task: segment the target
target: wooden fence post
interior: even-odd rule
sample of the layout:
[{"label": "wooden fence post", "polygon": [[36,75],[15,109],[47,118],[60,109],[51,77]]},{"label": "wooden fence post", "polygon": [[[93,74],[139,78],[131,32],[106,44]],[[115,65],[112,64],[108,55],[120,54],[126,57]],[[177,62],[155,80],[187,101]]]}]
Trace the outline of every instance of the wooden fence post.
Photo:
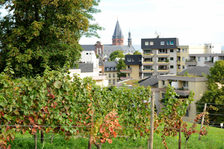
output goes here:
[{"label": "wooden fence post", "polygon": [[204,114],[206,111],[207,103],[205,103],[203,111],[203,114],[201,124],[199,135],[198,141],[199,140],[201,139],[201,134],[200,133],[203,126],[205,114]]},{"label": "wooden fence post", "polygon": [[148,149],[153,149],[153,140],[154,126],[154,94],[152,91],[151,104],[151,114],[150,127],[151,125],[150,130],[150,139],[148,141]]}]

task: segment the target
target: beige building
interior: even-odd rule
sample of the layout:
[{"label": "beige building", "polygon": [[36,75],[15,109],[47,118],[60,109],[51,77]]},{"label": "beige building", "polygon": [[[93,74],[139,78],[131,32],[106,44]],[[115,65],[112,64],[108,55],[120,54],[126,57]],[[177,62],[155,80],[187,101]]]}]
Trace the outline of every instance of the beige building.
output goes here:
[{"label": "beige building", "polygon": [[118,80],[119,80],[118,77],[117,72],[118,74],[117,70],[116,65],[117,67],[117,62],[113,61],[106,61],[108,62],[104,62],[104,75],[106,75],[107,79],[109,82],[110,87],[112,84],[113,86],[117,84]]},{"label": "beige building", "polygon": [[177,65],[176,63],[177,67],[177,73],[179,73],[183,71],[183,70],[187,68],[186,65],[186,60],[188,59],[189,55],[189,46],[184,46],[180,45],[182,46],[178,46],[177,55]]},{"label": "beige building", "polygon": [[125,59],[126,69],[124,70],[120,70],[122,73],[126,73],[126,79],[138,80],[142,78],[142,55],[125,55]]},{"label": "beige building", "polygon": [[158,89],[153,91],[155,91],[157,111],[161,111],[163,104],[161,101],[162,100],[164,96],[166,91],[166,87],[167,87],[169,83],[175,90],[175,91],[179,96],[180,99],[188,98],[191,92],[195,93],[194,94],[194,99],[195,99],[189,106],[185,118],[184,116],[184,120],[191,122],[194,120],[197,113],[196,110],[196,105],[195,103],[199,100],[200,100],[204,93],[207,89],[207,85],[206,84],[207,78],[202,75],[204,74],[208,74],[209,70],[209,67],[201,67],[197,66],[199,67],[194,67],[187,69],[183,71],[178,75],[168,75],[158,76]]}]

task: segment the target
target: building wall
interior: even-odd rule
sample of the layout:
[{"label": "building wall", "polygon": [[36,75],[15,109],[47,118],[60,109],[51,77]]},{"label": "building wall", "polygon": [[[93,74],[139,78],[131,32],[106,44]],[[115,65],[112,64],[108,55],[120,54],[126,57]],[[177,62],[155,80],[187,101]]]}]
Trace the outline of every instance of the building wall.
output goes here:
[{"label": "building wall", "polygon": [[[186,61],[189,57],[189,46],[179,46],[179,49],[177,55],[177,73],[181,72],[182,71],[187,68],[186,63]],[[180,57],[180,61],[178,61],[178,57]]]},{"label": "building wall", "polygon": [[[199,100],[200,100],[204,93],[207,89],[207,87],[206,82],[188,82],[188,90],[194,92],[194,98],[195,100],[190,104],[189,109],[189,115],[184,117],[183,120],[190,121],[188,122],[193,122],[197,114],[196,110],[196,106],[195,103]],[[156,107],[160,108],[156,110],[160,111],[162,111],[161,110],[163,106],[160,101],[161,101],[162,97],[163,99],[162,94],[166,93],[163,91],[159,91],[161,92],[156,93],[156,97],[155,99],[157,103],[159,103],[160,104]],[[158,84],[158,88],[164,88],[169,85],[169,80],[159,80]],[[177,81],[177,88],[182,88],[183,86],[183,81]]]},{"label": "building wall", "polygon": [[110,72],[105,71],[104,73],[106,76],[106,77],[108,80],[109,85],[116,85],[118,81],[119,80],[117,75],[117,71],[108,71]]},{"label": "building wall", "polygon": [[139,80],[140,78],[140,73],[139,69],[140,69],[139,65],[130,65],[131,70],[130,77],[133,79]]},{"label": "building wall", "polygon": [[200,100],[204,93],[207,89],[207,86],[206,82],[189,82],[188,85],[190,91],[194,92],[194,101],[190,104],[189,115],[188,117],[184,117],[184,120],[192,122],[194,121],[195,117],[197,114],[196,109],[196,105],[195,103],[199,100]]}]

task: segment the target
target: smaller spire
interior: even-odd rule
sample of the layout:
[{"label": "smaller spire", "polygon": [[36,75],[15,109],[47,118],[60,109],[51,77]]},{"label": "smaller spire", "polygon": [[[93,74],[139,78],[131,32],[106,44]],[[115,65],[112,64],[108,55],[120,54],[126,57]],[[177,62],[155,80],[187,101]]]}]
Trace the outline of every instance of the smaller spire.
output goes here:
[{"label": "smaller spire", "polygon": [[131,32],[129,30],[128,37],[128,45],[129,47],[133,45],[132,44]]}]

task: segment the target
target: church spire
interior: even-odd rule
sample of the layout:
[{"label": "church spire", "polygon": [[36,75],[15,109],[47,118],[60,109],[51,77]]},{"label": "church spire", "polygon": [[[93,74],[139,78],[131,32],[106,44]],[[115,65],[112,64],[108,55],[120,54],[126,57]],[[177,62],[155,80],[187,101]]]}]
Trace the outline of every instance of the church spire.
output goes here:
[{"label": "church spire", "polygon": [[133,45],[132,44],[131,32],[129,30],[128,37],[128,45],[129,47]]},{"label": "church spire", "polygon": [[119,23],[118,19],[115,27],[114,33],[112,37],[112,44],[115,45],[123,45],[123,41],[124,37],[122,33],[121,28],[119,24]]}]

